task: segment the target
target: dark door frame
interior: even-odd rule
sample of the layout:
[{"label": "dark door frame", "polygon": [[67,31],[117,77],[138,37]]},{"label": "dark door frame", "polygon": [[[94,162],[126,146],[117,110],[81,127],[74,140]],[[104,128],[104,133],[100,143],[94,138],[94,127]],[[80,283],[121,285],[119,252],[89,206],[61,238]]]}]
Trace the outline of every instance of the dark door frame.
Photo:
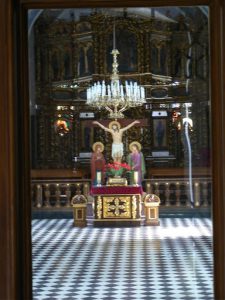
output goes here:
[{"label": "dark door frame", "polygon": [[[0,199],[0,299],[8,300],[17,299],[32,299],[31,256],[31,205],[30,196],[29,133],[29,113],[28,76],[26,26],[26,19],[27,9],[43,8],[96,7],[116,7],[165,6],[165,0],[81,0],[0,0],[0,55],[1,59],[0,70],[0,108],[0,176],[1,180]],[[225,257],[224,253],[225,245],[225,120],[225,15],[225,0],[217,0],[200,1],[193,0],[166,0],[166,6],[176,6],[209,5],[210,9],[210,44],[211,66],[211,89],[212,99],[211,104],[212,151],[213,199],[213,238],[214,260],[214,277],[215,299],[220,300],[225,300]]]}]

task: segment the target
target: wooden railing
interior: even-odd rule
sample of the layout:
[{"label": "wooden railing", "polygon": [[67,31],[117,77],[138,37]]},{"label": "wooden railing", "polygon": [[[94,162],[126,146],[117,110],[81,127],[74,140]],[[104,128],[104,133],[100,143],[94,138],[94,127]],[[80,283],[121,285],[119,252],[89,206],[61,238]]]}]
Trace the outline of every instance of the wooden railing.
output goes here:
[{"label": "wooden railing", "polygon": [[175,178],[172,179],[153,179],[145,181],[145,188],[146,192],[150,194],[152,193],[158,195],[160,198],[160,204],[166,206],[191,206],[198,207],[202,206],[207,207],[211,205],[211,178],[193,178],[192,186],[193,204],[191,202],[189,181],[187,179]]},{"label": "wooden railing", "polygon": [[78,195],[83,195],[88,199],[90,188],[90,180],[65,180],[67,181],[61,180],[33,180],[31,188],[32,206],[38,208],[49,208],[53,207],[56,208],[71,207],[70,203],[73,196]]},{"label": "wooden railing", "polygon": [[[32,205],[33,207],[39,209],[59,208],[61,209],[71,207],[70,203],[73,196],[78,195],[84,195],[88,200],[90,197],[90,190],[91,182],[90,180],[80,179],[67,180],[59,179],[55,180],[51,179],[45,180],[40,180],[36,179],[32,181],[31,191]],[[167,207],[179,207],[184,206],[188,207],[191,206],[189,188],[189,183],[187,179],[173,178],[168,179],[164,178],[165,179],[146,179],[143,183],[143,188],[146,193],[151,194],[157,194],[160,198],[160,205]],[[193,196],[194,202],[192,206],[197,207],[207,207],[211,205],[211,178],[193,178]]]}]

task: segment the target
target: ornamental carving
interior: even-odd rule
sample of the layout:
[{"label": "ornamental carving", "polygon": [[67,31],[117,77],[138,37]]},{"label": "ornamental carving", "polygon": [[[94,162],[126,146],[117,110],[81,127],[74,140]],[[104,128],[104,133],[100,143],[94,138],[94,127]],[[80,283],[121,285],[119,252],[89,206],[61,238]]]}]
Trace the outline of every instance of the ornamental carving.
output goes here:
[{"label": "ornamental carving", "polygon": [[[167,151],[174,158],[167,161],[167,165],[173,167],[184,167],[186,155],[183,134],[179,129],[179,120],[173,121],[173,115],[177,113],[184,113],[183,107],[175,108],[171,104],[188,102],[192,103],[192,118],[195,125],[195,131],[191,132],[191,142],[193,146],[193,166],[201,166],[209,164],[209,129],[208,89],[209,67],[208,40],[208,23],[203,19],[199,19],[197,24],[191,26],[192,44],[188,43],[188,29],[183,18],[178,18],[175,23],[150,18],[119,16],[114,17],[98,12],[83,17],[79,20],[71,19],[65,20],[50,18],[47,9],[37,20],[34,26],[34,57],[30,64],[35,65],[35,88],[31,93],[34,101],[31,125],[35,132],[32,138],[32,168],[73,168],[73,157],[78,157],[83,153],[91,153],[91,144],[97,140],[101,141],[105,146],[105,154],[107,161],[110,157],[111,138],[99,129],[91,127],[91,119],[80,117],[80,113],[93,113],[93,119],[106,119],[106,115],[102,112],[94,111],[85,105],[87,87],[95,81],[110,78],[112,59],[110,54],[113,43],[112,30],[114,20],[116,24],[116,41],[120,54],[118,58],[119,62],[120,81],[133,80],[145,87],[147,98],[147,104],[143,107],[125,112],[126,119],[145,119],[145,125],[131,130],[124,135],[125,156],[128,152],[127,145],[134,140],[139,140],[143,147],[143,154],[147,159],[147,167],[157,166],[157,159],[150,157],[155,150],[152,111],[167,110],[167,116],[165,120],[166,133],[163,151]],[[186,68],[190,47],[192,51],[190,63],[191,67],[189,87],[186,91]],[[177,80],[179,84],[172,84]],[[201,156],[208,157],[202,160]]]}]

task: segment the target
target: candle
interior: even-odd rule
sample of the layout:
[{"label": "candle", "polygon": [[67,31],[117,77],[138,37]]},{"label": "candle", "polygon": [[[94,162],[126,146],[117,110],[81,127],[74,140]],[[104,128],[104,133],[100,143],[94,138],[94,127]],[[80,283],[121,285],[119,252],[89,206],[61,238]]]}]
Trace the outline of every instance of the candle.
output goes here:
[{"label": "candle", "polygon": [[97,176],[96,174],[97,180],[97,185],[101,185],[101,172],[99,171],[97,171]]},{"label": "candle", "polygon": [[134,185],[138,185],[138,171],[134,171]]}]

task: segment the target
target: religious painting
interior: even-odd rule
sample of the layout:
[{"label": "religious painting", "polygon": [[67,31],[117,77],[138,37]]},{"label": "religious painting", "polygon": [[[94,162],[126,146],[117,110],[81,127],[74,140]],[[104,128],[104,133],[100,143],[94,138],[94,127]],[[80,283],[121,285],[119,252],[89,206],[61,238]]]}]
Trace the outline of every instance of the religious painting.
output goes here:
[{"label": "religious painting", "polygon": [[168,145],[167,140],[167,119],[165,118],[154,118],[153,121],[153,147],[158,150],[167,148]]},{"label": "religious painting", "polygon": [[88,120],[85,120],[81,121],[81,137],[80,152],[92,152],[92,146],[94,142],[94,129],[91,125],[91,122],[93,122]]},{"label": "religious painting", "polygon": [[[116,31],[116,44],[115,46],[118,50],[120,54],[118,56],[119,69],[119,73],[123,73],[136,72],[137,70],[137,41],[136,37],[134,33],[128,30],[119,28],[117,26]],[[113,34],[109,35],[109,40],[107,52],[107,64],[108,72],[111,73],[112,71],[112,56],[111,52],[113,48]]]},{"label": "religious painting", "polygon": [[72,124],[71,120],[67,119],[68,118],[59,117],[59,118],[55,120],[54,124],[54,128],[56,133],[61,136],[65,136],[64,135],[69,133],[70,132],[72,128]]}]

